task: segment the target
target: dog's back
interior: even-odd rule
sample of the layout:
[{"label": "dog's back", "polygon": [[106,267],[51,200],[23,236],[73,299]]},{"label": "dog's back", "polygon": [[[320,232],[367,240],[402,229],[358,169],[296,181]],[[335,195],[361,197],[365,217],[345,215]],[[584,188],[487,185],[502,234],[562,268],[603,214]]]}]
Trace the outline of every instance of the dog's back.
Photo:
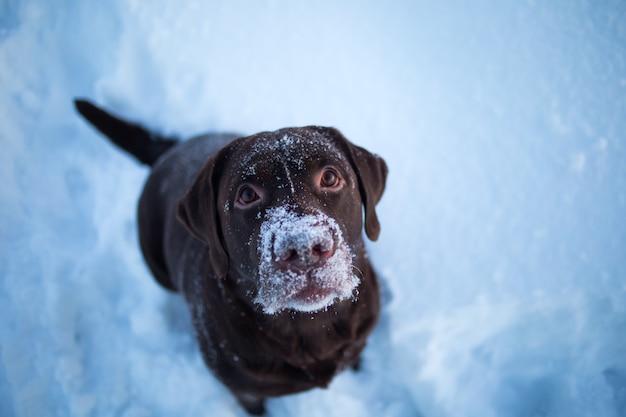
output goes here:
[{"label": "dog's back", "polygon": [[[177,277],[172,276],[173,271],[184,271],[187,258],[194,248],[198,249],[205,246],[202,242],[191,235],[181,222],[177,220],[176,213],[178,201],[188,189],[202,166],[211,155],[238,136],[229,134],[208,134],[178,143],[172,147],[156,161],[144,187],[138,206],[138,224],[140,245],[147,263],[158,282],[169,290],[181,290]],[[177,242],[177,245],[168,245],[167,242]]]}]

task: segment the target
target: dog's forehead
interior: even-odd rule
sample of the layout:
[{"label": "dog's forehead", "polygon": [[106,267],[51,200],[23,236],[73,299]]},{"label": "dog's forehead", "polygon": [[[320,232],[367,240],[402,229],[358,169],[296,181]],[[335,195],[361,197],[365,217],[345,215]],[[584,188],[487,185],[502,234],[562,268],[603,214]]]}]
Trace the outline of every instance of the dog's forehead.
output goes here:
[{"label": "dog's forehead", "polygon": [[259,166],[288,165],[293,168],[303,170],[310,161],[323,161],[343,164],[347,168],[348,162],[342,150],[337,146],[336,141],[317,131],[308,129],[292,128],[269,133],[263,133],[246,138],[245,145],[241,147],[233,159],[238,160],[242,176],[256,175]]}]

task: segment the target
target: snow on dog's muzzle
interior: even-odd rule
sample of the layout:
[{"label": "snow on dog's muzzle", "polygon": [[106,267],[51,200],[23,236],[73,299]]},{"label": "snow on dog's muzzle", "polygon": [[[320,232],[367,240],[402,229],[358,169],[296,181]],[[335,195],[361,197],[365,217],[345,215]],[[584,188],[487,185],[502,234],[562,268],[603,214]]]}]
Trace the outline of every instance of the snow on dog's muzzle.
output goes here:
[{"label": "snow on dog's muzzle", "polygon": [[324,223],[311,223],[311,218],[306,217],[291,223],[284,224],[278,232],[273,235],[271,250],[275,261],[280,269],[284,270],[301,271],[308,269],[322,266],[335,252],[337,238],[328,225]]},{"label": "snow on dog's muzzle", "polygon": [[268,211],[261,226],[258,249],[260,260],[257,292],[255,300],[269,315],[288,309],[306,312],[313,312],[326,308],[337,300],[343,300],[352,296],[360,280],[352,273],[352,255],[335,220],[322,213],[299,215],[290,210],[289,207],[282,206]]}]

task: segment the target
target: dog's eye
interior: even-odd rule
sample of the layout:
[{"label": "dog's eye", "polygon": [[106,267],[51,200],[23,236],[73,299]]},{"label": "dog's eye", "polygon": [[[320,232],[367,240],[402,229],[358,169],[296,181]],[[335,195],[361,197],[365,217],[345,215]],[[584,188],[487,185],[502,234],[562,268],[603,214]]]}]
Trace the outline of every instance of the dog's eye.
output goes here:
[{"label": "dog's eye", "polygon": [[240,205],[245,206],[253,203],[261,197],[257,193],[252,187],[248,186],[243,186],[239,191],[237,201]]},{"label": "dog's eye", "polygon": [[337,187],[340,183],[340,179],[336,172],[334,170],[328,169],[322,173],[320,181],[321,186],[325,188],[333,188]]}]

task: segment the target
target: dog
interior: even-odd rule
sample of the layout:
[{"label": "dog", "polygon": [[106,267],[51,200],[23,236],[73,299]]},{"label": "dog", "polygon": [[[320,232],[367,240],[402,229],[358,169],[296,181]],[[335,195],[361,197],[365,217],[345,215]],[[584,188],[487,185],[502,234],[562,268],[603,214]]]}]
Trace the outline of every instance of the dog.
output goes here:
[{"label": "dog", "polygon": [[335,128],[314,126],[289,128],[247,136],[232,134],[207,134],[184,141],[155,135],[141,126],[121,119],[85,100],[77,99],[74,104],[80,114],[115,144],[152,168],[138,203],[138,235],[145,261],[158,283],[169,290],[182,293],[188,305],[200,350],[207,366],[251,415],[265,414],[265,399],[326,386],[338,372],[349,367],[358,369],[360,355],[379,315],[380,305],[379,282],[364,247],[363,230],[371,241],[378,239],[380,227],[375,208],[384,191],[388,169],[383,159],[351,143]]}]

